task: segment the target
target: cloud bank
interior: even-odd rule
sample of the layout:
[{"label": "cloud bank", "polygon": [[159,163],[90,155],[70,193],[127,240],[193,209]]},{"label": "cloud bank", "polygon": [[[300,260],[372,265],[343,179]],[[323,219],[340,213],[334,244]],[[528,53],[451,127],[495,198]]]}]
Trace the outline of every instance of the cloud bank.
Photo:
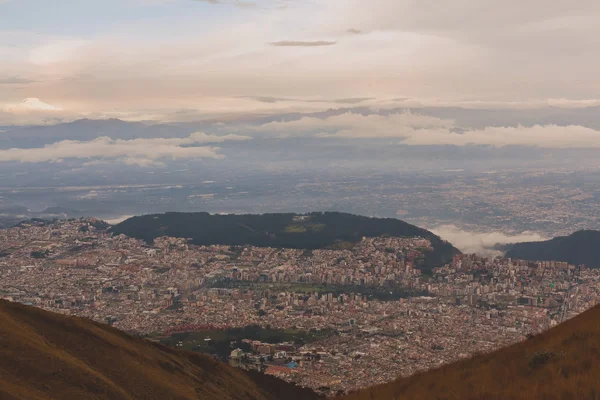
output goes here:
[{"label": "cloud bank", "polygon": [[487,127],[483,129],[468,129],[457,126],[453,120],[420,115],[411,113],[396,113],[389,115],[371,114],[367,115],[349,112],[324,118],[306,117],[297,120],[284,122],[271,122],[260,126],[255,130],[283,135],[312,135],[323,138],[368,139],[397,138],[402,145],[451,145],[456,146],[483,145],[496,147],[521,146],[558,149],[567,148],[581,149],[600,148],[600,131],[577,125],[562,126],[554,125],[543,125],[507,127]]},{"label": "cloud bank", "polygon": [[449,241],[456,247],[464,253],[476,253],[481,255],[494,256],[500,256],[504,253],[493,248],[497,245],[523,242],[540,241],[549,239],[537,233],[531,232],[525,232],[518,234],[508,234],[500,232],[478,232],[465,230],[453,225],[444,225],[430,230],[445,240]]},{"label": "cloud bank", "polygon": [[219,143],[227,141],[242,141],[252,139],[248,136],[232,135],[221,136],[197,132],[186,138],[162,138],[125,140],[100,137],[90,141],[82,141],[64,140],[39,148],[24,149],[16,148],[0,150],[0,161],[14,161],[26,163],[53,162],[60,162],[66,159],[116,160],[129,165],[135,165],[140,167],[159,166],[164,164],[159,160],[172,159],[192,159],[207,158],[220,159],[225,157],[218,153],[219,147],[196,146],[200,144]]}]

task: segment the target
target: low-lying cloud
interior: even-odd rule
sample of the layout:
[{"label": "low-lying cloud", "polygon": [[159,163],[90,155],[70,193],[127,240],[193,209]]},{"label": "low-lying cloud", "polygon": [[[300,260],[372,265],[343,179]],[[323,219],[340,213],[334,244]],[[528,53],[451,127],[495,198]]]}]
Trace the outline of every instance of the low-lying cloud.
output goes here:
[{"label": "low-lying cloud", "polygon": [[256,129],[267,132],[282,134],[315,134],[320,137],[372,138],[384,137],[403,138],[414,130],[428,128],[442,128],[453,125],[454,121],[408,113],[400,113],[389,115],[370,114],[366,115],[348,112],[343,114],[331,116],[327,118],[305,117],[297,120],[286,122],[272,122],[262,125]]},{"label": "low-lying cloud", "polygon": [[453,225],[444,225],[430,230],[439,236],[443,239],[448,241],[464,253],[476,253],[480,255],[493,256],[500,256],[504,253],[494,246],[506,244],[547,240],[548,238],[534,232],[524,232],[517,234],[508,234],[500,232],[487,232],[467,231]]},{"label": "low-lying cloud", "polygon": [[564,148],[600,148],[600,131],[579,125],[560,126],[552,124],[544,125],[505,127],[487,127],[483,129],[471,129],[457,126],[454,120],[420,115],[408,112],[385,115],[375,114],[361,114],[348,112],[340,115],[336,115],[325,118],[307,117],[292,121],[267,123],[257,128],[262,131],[288,135],[311,135],[323,138],[367,139],[388,138],[397,138],[401,144],[418,146],[437,145],[452,145],[457,146],[480,145],[497,147],[514,146],[521,146],[559,149]]},{"label": "low-lying cloud", "polygon": [[248,136],[234,135],[227,135],[221,136],[197,132],[185,138],[161,138],[124,140],[105,137],[99,137],[90,141],[63,140],[40,148],[14,148],[0,151],[0,161],[15,161],[27,163],[52,162],[60,162],[66,159],[72,159],[117,160],[126,164],[144,167],[162,165],[160,160],[167,159],[188,159],[207,158],[220,159],[225,157],[218,153],[219,147],[201,146],[196,145],[220,143],[227,141],[242,141],[252,139]]},{"label": "low-lying cloud", "polygon": [[480,130],[464,130],[458,132],[445,129],[439,130],[421,130],[414,132],[403,141],[404,144],[413,145],[454,145],[458,146],[473,145],[488,145],[496,147],[501,147],[514,145],[549,148],[600,148],[600,131],[577,125],[566,126],[550,125],[537,125],[530,127],[519,126],[515,127],[490,127]]}]

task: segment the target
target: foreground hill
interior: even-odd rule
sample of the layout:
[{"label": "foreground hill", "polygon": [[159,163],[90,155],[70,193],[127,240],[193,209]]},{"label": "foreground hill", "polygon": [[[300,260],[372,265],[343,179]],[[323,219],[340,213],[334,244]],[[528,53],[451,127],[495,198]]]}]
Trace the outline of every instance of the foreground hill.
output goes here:
[{"label": "foreground hill", "polygon": [[402,237],[412,237],[419,236],[430,240],[435,250],[426,255],[425,265],[433,266],[449,262],[454,254],[459,253],[453,246],[431,232],[399,220],[390,218],[384,219],[367,217],[335,212],[313,213],[303,215],[293,214],[235,215],[212,215],[208,213],[172,213],[147,215],[130,218],[113,227],[112,232],[152,242],[156,237],[167,236],[190,238],[192,243],[202,245],[220,244],[225,245],[250,245],[268,247],[314,249],[339,247],[360,241],[362,237],[374,237],[384,235]]},{"label": "foreground hill", "polygon": [[600,268],[600,231],[590,230],[586,230],[576,232],[569,236],[561,237],[557,237],[548,241],[523,243],[515,244],[510,246],[506,254],[507,257],[531,260],[554,260],[567,262],[574,265],[584,264],[589,267],[596,268]]},{"label": "foreground hill", "polygon": [[521,343],[487,354],[444,366],[440,368],[412,376],[346,396],[344,400],[406,400],[429,399],[446,400],[456,399],[467,400],[546,399],[551,400],[556,399],[567,400],[600,399],[600,305],[546,332]]},{"label": "foreground hill", "polygon": [[86,399],[203,400],[301,400],[318,398],[313,392],[258,373],[247,373],[198,354],[179,352],[141,339],[137,339],[110,327],[79,318],[69,317],[18,304],[0,300],[0,398],[4,400]]}]

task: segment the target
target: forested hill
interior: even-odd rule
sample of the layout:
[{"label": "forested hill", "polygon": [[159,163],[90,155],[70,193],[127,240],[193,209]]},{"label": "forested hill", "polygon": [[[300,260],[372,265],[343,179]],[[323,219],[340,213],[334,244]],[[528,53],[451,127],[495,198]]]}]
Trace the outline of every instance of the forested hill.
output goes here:
[{"label": "forested hill", "polygon": [[206,245],[218,244],[229,245],[250,245],[268,247],[310,249],[337,248],[358,242],[364,237],[390,236],[401,237],[422,237],[430,240],[435,250],[427,254],[424,265],[429,267],[449,262],[454,254],[459,253],[452,245],[429,231],[396,219],[380,219],[335,212],[315,213],[304,214],[222,215],[214,215],[207,213],[170,213],[133,217],[111,228],[112,233],[123,234],[150,242],[158,237],[167,236],[189,238],[193,244]]},{"label": "forested hill", "polygon": [[589,267],[596,268],[600,268],[600,231],[592,230],[585,230],[576,232],[569,236],[561,237],[557,237],[548,241],[539,242],[519,243],[510,246],[506,254],[507,257],[531,260],[550,260],[563,261],[575,265],[579,265],[584,264]]}]

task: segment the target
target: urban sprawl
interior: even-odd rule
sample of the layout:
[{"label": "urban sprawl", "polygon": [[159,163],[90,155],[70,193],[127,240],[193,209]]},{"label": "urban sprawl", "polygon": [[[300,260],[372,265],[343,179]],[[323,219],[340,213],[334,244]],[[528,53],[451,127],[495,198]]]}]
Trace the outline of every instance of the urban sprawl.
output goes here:
[{"label": "urban sprawl", "polygon": [[0,298],[111,324],[116,328],[155,339],[177,337],[176,345],[192,350],[207,347],[212,338],[197,340],[181,333],[216,332],[251,326],[273,331],[311,333],[312,340],[289,340],[273,343],[244,338],[228,350],[229,362],[241,368],[253,368],[328,394],[344,392],[388,381],[526,339],[595,305],[599,295],[600,271],[561,262],[516,260],[457,254],[451,263],[427,271],[417,267],[432,244],[425,238],[367,237],[348,250],[304,250],[221,245],[196,246],[181,238],[162,237],[150,244],[120,235],[111,235],[103,222],[92,218],[52,222],[31,221],[0,232]]}]

